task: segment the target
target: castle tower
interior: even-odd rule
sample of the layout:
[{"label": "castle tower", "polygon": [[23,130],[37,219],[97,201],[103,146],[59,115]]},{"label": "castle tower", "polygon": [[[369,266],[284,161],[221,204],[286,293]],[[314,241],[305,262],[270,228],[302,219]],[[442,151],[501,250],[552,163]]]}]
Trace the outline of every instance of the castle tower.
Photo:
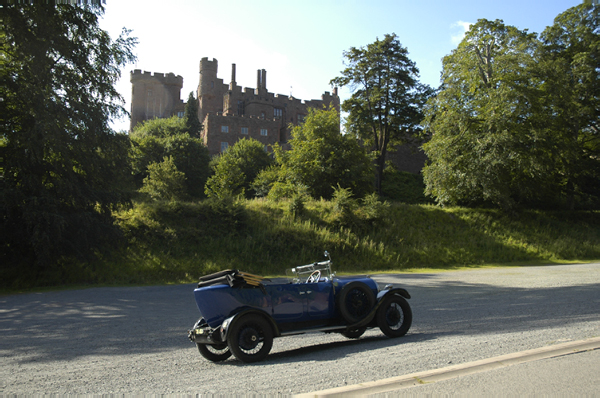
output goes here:
[{"label": "castle tower", "polygon": [[130,81],[132,85],[131,117],[130,122],[130,132],[134,129],[137,124],[149,119],[170,117],[184,111],[184,105],[180,97],[183,84],[183,78],[172,73],[165,74],[163,73],[153,73],[136,69],[130,73]]},{"label": "castle tower", "polygon": [[207,56],[201,59],[199,67],[199,83],[197,92],[197,96],[199,104],[198,116],[201,123],[202,123],[206,115],[211,112],[223,112],[223,95],[226,90],[223,89],[223,80],[217,78],[218,67],[218,63],[217,59],[209,60]]}]

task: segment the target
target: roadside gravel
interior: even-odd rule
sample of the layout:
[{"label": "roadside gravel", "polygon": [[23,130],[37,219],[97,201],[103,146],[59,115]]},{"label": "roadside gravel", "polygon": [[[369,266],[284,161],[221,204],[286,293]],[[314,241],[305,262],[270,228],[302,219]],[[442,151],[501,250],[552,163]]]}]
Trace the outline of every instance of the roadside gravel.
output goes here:
[{"label": "roadside gravel", "polygon": [[312,391],[392,377],[569,341],[600,336],[600,263],[589,264],[483,269],[437,273],[373,275],[380,284],[393,283],[406,288],[412,296],[413,326],[407,336],[396,340],[388,339],[377,329],[370,330],[359,340],[348,340],[338,334],[310,334],[276,339],[271,353],[264,362],[247,365],[232,358],[218,365],[204,360],[185,334],[199,316],[192,294],[194,285],[181,285],[123,288],[105,288],[0,296],[0,394],[121,394],[126,393],[179,394],[256,394],[285,395]]}]

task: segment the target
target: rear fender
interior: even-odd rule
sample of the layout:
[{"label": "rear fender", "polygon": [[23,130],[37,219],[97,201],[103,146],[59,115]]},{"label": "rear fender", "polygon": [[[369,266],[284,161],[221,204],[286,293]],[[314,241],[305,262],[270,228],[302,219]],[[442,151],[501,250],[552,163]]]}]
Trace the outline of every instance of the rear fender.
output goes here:
[{"label": "rear fender", "polygon": [[243,316],[249,314],[256,314],[262,317],[267,320],[273,329],[273,334],[275,338],[281,336],[279,329],[277,325],[271,316],[264,312],[256,309],[250,308],[243,310],[232,316],[224,320],[220,327],[221,341],[226,342],[233,325]]}]

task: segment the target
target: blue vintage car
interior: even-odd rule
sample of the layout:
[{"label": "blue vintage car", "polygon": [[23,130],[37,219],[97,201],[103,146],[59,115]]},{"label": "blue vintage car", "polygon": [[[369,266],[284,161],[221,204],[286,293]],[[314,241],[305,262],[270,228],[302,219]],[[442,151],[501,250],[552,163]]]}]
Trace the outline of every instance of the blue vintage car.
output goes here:
[{"label": "blue vintage car", "polygon": [[379,327],[384,334],[390,337],[399,337],[405,335],[411,326],[412,313],[407,300],[411,297],[406,290],[389,285],[380,290],[376,282],[367,276],[337,277],[331,271],[332,262],[326,251],[327,260],[293,268],[285,272],[289,277],[271,280],[236,270],[227,270],[202,277],[194,294],[201,317],[187,334],[190,340],[196,344],[202,356],[214,362],[226,360],[232,354],[241,361],[252,362],[264,359],[272,348],[273,338],[312,332],[337,332],[349,338],[359,338],[367,328]]}]

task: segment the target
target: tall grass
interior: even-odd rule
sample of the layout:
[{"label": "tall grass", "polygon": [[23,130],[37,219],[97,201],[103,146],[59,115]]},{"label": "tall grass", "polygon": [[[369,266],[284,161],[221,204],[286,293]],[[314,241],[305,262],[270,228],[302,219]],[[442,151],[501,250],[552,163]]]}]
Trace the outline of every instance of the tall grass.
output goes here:
[{"label": "tall grass", "polygon": [[[208,200],[200,202],[137,202],[132,209],[119,211],[116,215],[128,244],[90,264],[77,264],[71,278],[62,279],[64,283],[123,284],[175,283],[196,281],[199,276],[228,268],[234,268],[267,276],[283,275],[286,268],[321,260],[325,249],[331,253],[335,270],[341,273],[354,272],[408,271],[421,268],[447,269],[497,264],[534,263],[539,264],[600,259],[600,212],[556,212],[524,211],[514,218],[496,210],[453,208],[444,209],[430,205],[408,205],[396,203],[378,207],[371,203],[358,204],[349,212],[332,202],[310,200],[304,201],[300,212],[294,202],[259,200]],[[39,281],[29,281],[34,285],[39,285]]]},{"label": "tall grass", "polygon": [[367,215],[364,206],[355,208],[351,215],[337,211],[334,203],[326,201],[307,201],[300,215],[296,213],[288,201],[249,200],[235,203],[138,203],[134,209],[119,214],[120,222],[129,242],[129,249],[115,255],[113,261],[131,274],[138,275],[140,282],[174,282],[195,280],[201,275],[223,269],[234,268],[265,275],[282,275],[287,268],[321,259],[324,249],[329,251],[339,272],[399,271],[420,268],[434,268],[443,269],[490,264],[525,262],[545,263],[596,259],[600,258],[600,212],[562,213],[527,211],[514,218],[495,210],[479,210],[460,208],[443,209],[428,205],[391,204],[378,215]]}]

